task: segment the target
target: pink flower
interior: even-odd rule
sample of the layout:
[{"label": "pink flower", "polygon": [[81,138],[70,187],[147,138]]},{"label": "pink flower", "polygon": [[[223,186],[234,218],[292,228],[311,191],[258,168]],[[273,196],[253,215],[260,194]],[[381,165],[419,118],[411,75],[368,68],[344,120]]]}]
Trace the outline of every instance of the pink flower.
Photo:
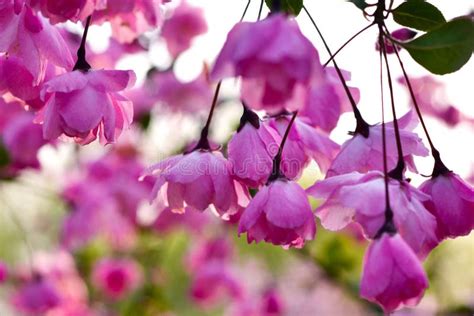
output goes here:
[{"label": "pink flower", "polygon": [[239,235],[246,232],[248,242],[265,240],[276,245],[282,245],[286,247],[294,247],[301,248],[306,240],[313,240],[316,231],[315,220],[308,199],[304,190],[296,183],[282,179],[278,179],[261,188],[244,211],[240,220],[238,229]]},{"label": "pink flower", "polygon": [[474,228],[474,188],[464,181],[456,173],[450,172],[435,177],[425,182],[421,185],[420,190],[430,196],[431,200],[425,202],[426,207],[436,218],[438,224],[437,235],[441,240],[448,237],[453,238],[468,235]]},{"label": "pink flower", "polygon": [[158,197],[157,203],[165,206],[176,212],[182,212],[188,207],[198,210],[203,211],[210,207],[216,213],[225,218],[232,214],[236,213],[239,209],[247,204],[248,200],[244,187],[232,178],[230,162],[226,160],[220,152],[216,151],[209,151],[197,150],[186,154],[178,156],[174,156],[164,160],[149,168],[144,174],[144,176],[156,175],[157,180],[153,190],[152,197],[154,199]]},{"label": "pink flower", "polygon": [[[390,35],[396,40],[403,42],[409,41],[417,35],[417,32],[414,31],[406,28],[400,28],[400,29],[393,31]],[[391,40],[384,38],[385,46],[385,47],[387,54],[395,54],[395,49],[400,52],[401,48],[399,45],[393,45]],[[380,50],[380,46],[378,41],[377,40],[376,46],[376,50],[379,51]]]},{"label": "pink flower", "polygon": [[86,144],[91,142],[99,136],[103,143],[113,143],[120,134],[122,130],[128,128],[132,121],[133,113],[133,106],[129,100],[117,93],[134,84],[135,76],[132,71],[104,70],[99,70],[84,72],[77,70],[72,72],[59,76],[45,83],[41,93],[42,99],[46,101],[45,108],[38,118],[43,122],[43,134],[46,139],[55,139],[62,134],[72,137],[80,144]]},{"label": "pink flower", "polygon": [[161,35],[166,42],[169,51],[173,58],[177,58],[180,54],[190,48],[192,40],[197,36],[207,32],[208,27],[201,8],[191,6],[184,0],[183,0],[177,8],[175,9],[170,18],[164,21],[161,31]]},{"label": "pink flower", "polygon": [[157,233],[164,234],[177,230],[181,228],[189,234],[191,233],[200,234],[204,232],[206,227],[209,222],[209,218],[207,213],[202,213],[197,211],[193,209],[188,209],[182,214],[174,213],[170,208],[166,208],[161,211],[156,219],[153,224],[153,228]]},{"label": "pink flower", "polygon": [[[308,194],[316,198],[327,199],[316,210],[316,214],[321,220],[322,225],[328,230],[340,230],[354,220],[361,225],[366,236],[374,238],[385,221],[385,187],[383,173],[376,171],[365,174],[361,174],[357,172],[332,177],[318,182],[307,190]],[[390,205],[394,215],[394,222],[400,234],[420,258],[424,258],[439,242],[435,234],[436,226],[436,221],[434,217],[422,204],[430,199],[430,197],[406,183],[391,179],[389,183]]]},{"label": "pink flower", "polygon": [[273,159],[277,153],[281,139],[279,134],[265,122],[261,121],[256,113],[244,108],[244,113],[241,119],[240,127],[228,143],[228,154],[229,160],[232,164],[233,173],[237,178],[250,187],[258,187],[266,183],[272,171],[273,163]]},{"label": "pink flower", "polygon": [[31,1],[32,6],[37,5],[41,11],[42,14],[49,19],[52,24],[60,23],[69,20],[73,22],[84,20],[90,15],[92,14],[95,8],[95,0],[70,0],[66,1],[46,0],[35,0]]},{"label": "pink flower", "polygon": [[[313,159],[317,162],[319,167],[323,172],[327,171],[339,148],[339,145],[332,141],[326,133],[312,127],[301,119],[297,117],[290,132],[283,151],[281,167],[284,175],[291,179],[295,179],[299,177],[303,170],[309,163]],[[291,119],[289,116],[280,116],[271,120],[270,125],[277,130],[282,138]]]},{"label": "pink flower", "polygon": [[119,259],[105,258],[96,263],[93,270],[93,274],[92,278],[95,286],[105,294],[109,298],[113,300],[119,300],[129,294],[140,286],[143,278],[140,266],[134,261],[130,259]]},{"label": "pink flower", "polygon": [[190,272],[197,271],[206,266],[210,262],[214,261],[223,262],[227,262],[232,259],[233,251],[232,244],[227,238],[223,237],[213,238],[215,239],[206,240],[196,246],[189,255],[186,261],[186,266]]},{"label": "pink flower", "polygon": [[243,78],[242,89],[242,99],[253,109],[263,109],[275,113],[285,109],[290,110],[296,110],[303,105],[306,89],[315,73],[323,74],[317,51],[308,39],[303,36],[295,20],[281,14],[274,14],[263,20],[254,23],[244,22],[238,23],[230,32],[211,72],[211,80],[218,80],[229,77],[239,76]]},{"label": "pink flower", "polygon": [[[327,173],[327,177],[349,173],[353,171],[366,172],[370,170],[383,170],[382,125],[374,125],[369,128],[369,135],[366,139],[363,135],[357,134],[343,144],[341,150],[332,163]],[[398,120],[403,151],[405,161],[410,170],[417,171],[413,161],[413,155],[422,156],[427,156],[429,153],[428,149],[424,146],[420,137],[415,133],[411,131],[416,125],[411,111]],[[398,159],[398,154],[396,146],[395,131],[392,123],[386,124],[387,156],[388,169],[391,170],[396,166]]]},{"label": "pink flower", "polygon": [[417,305],[423,296],[428,286],[428,280],[424,272],[420,262],[410,248],[398,234],[391,236],[385,233],[378,239],[372,242],[369,247],[364,259],[364,266],[362,276],[360,293],[362,297],[368,300],[380,304],[386,313],[391,313],[404,305],[411,306]]},{"label": "pink flower", "polygon": [[36,315],[48,312],[61,304],[60,294],[56,290],[51,282],[44,278],[38,275],[31,280],[21,285],[12,298],[12,303],[16,309],[22,312]]},{"label": "pink flower", "polygon": [[7,265],[4,263],[0,261],[0,284],[1,284],[6,281],[6,280],[8,276],[8,272]]},{"label": "pink flower", "polygon": [[0,21],[0,52],[6,52],[10,56],[15,56],[20,59],[25,67],[34,78],[34,86],[41,82],[44,76],[47,63],[48,61],[59,67],[70,69],[73,67],[74,62],[66,44],[57,30],[45,20],[37,16],[29,6],[25,4],[17,5],[17,1],[7,0],[7,4],[0,7],[0,15],[2,18]]}]

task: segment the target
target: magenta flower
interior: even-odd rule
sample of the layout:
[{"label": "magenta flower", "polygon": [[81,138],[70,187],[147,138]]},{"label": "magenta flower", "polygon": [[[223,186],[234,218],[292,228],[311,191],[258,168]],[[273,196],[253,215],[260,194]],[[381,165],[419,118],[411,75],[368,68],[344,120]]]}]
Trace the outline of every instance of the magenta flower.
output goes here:
[{"label": "magenta flower", "polygon": [[[414,31],[406,28],[401,28],[399,29],[394,31],[390,34],[392,38],[401,42],[405,42],[410,40],[414,38],[417,34],[418,33]],[[384,38],[386,53],[389,54],[394,54],[395,50],[400,51],[401,49],[402,48],[398,45],[393,45],[392,41],[390,39]],[[377,40],[376,46],[376,50],[379,51],[380,49],[380,45],[378,41]]]},{"label": "magenta flower", "polygon": [[0,262],[0,284],[1,284],[6,281],[6,280],[8,276],[8,269],[6,264],[1,261]]},{"label": "magenta flower", "polygon": [[33,0],[30,4],[34,6],[36,5],[44,16],[48,18],[52,24],[60,23],[69,20],[73,22],[84,21],[88,16],[92,14],[95,8],[95,0],[70,0],[66,1],[46,0]]},{"label": "magenta flower", "polygon": [[[380,202],[385,200],[385,189],[383,173],[374,171],[366,174],[361,174],[357,172],[332,177],[318,182],[307,190],[308,194],[316,198],[327,199],[316,210],[315,214],[320,218],[323,226],[330,230],[339,230],[345,227],[353,220],[361,225],[367,237],[374,238],[382,226],[385,220],[385,204]],[[423,206],[424,202],[429,201],[430,197],[406,183],[395,180],[390,180],[389,185],[391,208],[394,214],[394,222],[400,234],[420,258],[423,258],[440,242],[435,233],[436,227],[436,218]]]},{"label": "magenta flower", "polygon": [[211,151],[197,150],[183,155],[170,157],[150,167],[144,174],[144,176],[156,175],[157,179],[152,195],[153,199],[157,198],[157,203],[169,208],[175,212],[184,212],[185,208],[188,207],[198,210],[203,211],[210,207],[216,213],[220,216],[226,218],[230,215],[237,213],[239,209],[247,204],[248,198],[244,191],[244,187],[232,178],[231,164],[223,156],[219,151]]},{"label": "magenta flower", "polygon": [[233,250],[231,242],[227,238],[223,237],[213,238],[215,239],[206,240],[196,246],[188,256],[185,264],[187,268],[190,272],[200,271],[199,270],[204,267],[208,264],[213,261],[220,262],[229,262],[232,258],[233,254]]},{"label": "magenta flower", "polygon": [[238,231],[239,235],[243,233],[247,233],[247,239],[249,243],[254,241],[259,242],[262,240],[287,247],[294,247],[301,248],[306,240],[313,240],[316,231],[315,220],[307,197],[305,192],[297,183],[289,181],[285,179],[278,179],[261,188],[244,211],[240,219]]},{"label": "magenta flower", "polygon": [[172,57],[176,58],[183,52],[190,48],[192,40],[196,37],[207,32],[208,27],[201,8],[191,6],[186,1],[182,1],[178,7],[173,12],[170,18],[164,21],[161,31],[161,35],[165,42]]},{"label": "magenta flower", "polygon": [[447,173],[439,175],[425,182],[421,185],[420,190],[430,196],[431,200],[425,202],[426,207],[436,218],[438,224],[437,231],[437,235],[441,240],[448,237],[453,238],[468,235],[474,228],[474,188],[464,181],[456,174],[452,172]]},{"label": "magenta flower", "polygon": [[55,139],[63,134],[74,138],[79,144],[87,144],[99,137],[103,143],[113,143],[123,130],[129,127],[132,121],[133,113],[133,106],[129,100],[117,93],[134,84],[135,78],[133,71],[104,70],[92,70],[85,72],[77,70],[72,72],[59,76],[45,83],[41,93],[42,99],[46,101],[45,107],[38,118],[43,124],[43,134],[46,139]]},{"label": "magenta flower", "polygon": [[[341,150],[332,163],[327,173],[327,177],[349,173],[353,171],[366,172],[372,170],[383,170],[382,125],[375,125],[369,127],[369,135],[366,139],[363,135],[355,134],[353,138],[345,142],[342,146]],[[400,130],[400,134],[405,162],[410,170],[417,171],[413,161],[413,155],[420,156],[427,156],[429,152],[418,135],[412,131],[416,125],[411,111],[398,120]],[[395,130],[392,123],[386,123],[386,129],[387,151],[387,162],[389,171],[396,166],[398,159],[395,136]]]},{"label": "magenta flower", "polygon": [[8,53],[9,56],[15,56],[20,59],[25,67],[34,78],[34,86],[41,82],[45,74],[46,65],[49,62],[59,67],[70,69],[73,67],[73,60],[69,50],[66,44],[58,31],[45,20],[35,14],[29,6],[18,1],[10,0],[0,7],[0,35],[0,52]]},{"label": "magenta flower", "polygon": [[119,259],[105,258],[96,263],[93,269],[92,278],[95,286],[105,294],[109,298],[113,300],[119,300],[123,298],[139,287],[143,281],[143,278],[141,268],[136,262],[130,259]]},{"label": "magenta flower", "polygon": [[228,143],[228,156],[231,163],[234,176],[250,187],[258,187],[266,183],[271,173],[273,165],[273,159],[278,152],[278,148],[281,138],[279,134],[265,122],[261,121],[257,114],[245,108],[241,121],[240,127]]},{"label": "magenta flower", "polygon": [[218,80],[229,77],[241,76],[243,80],[242,89],[242,99],[253,109],[263,109],[275,113],[287,108],[287,110],[296,110],[303,105],[306,89],[315,73],[323,74],[317,51],[308,39],[303,36],[295,20],[282,14],[274,14],[263,20],[254,23],[244,22],[238,23],[230,32],[211,72],[211,80]]},{"label": "magenta flower", "polygon": [[39,275],[21,285],[19,288],[14,294],[12,298],[12,303],[16,309],[24,313],[36,315],[45,313],[53,309],[61,304],[61,300],[60,293],[58,293],[53,284],[48,280]]},{"label": "magenta flower", "polygon": [[418,259],[410,248],[398,234],[391,236],[385,233],[378,239],[371,243],[366,253],[364,260],[364,266],[362,276],[360,293],[363,298],[378,304],[383,308],[386,313],[390,313],[405,305],[410,306],[417,305],[423,296],[425,291],[428,287],[428,280]]},{"label": "magenta flower", "polygon": [[[290,131],[288,138],[283,151],[281,167],[283,174],[290,179],[295,179],[299,177],[304,169],[313,158],[316,161],[319,167],[323,172],[327,171],[332,161],[336,155],[339,149],[339,145],[331,140],[326,133],[310,126],[304,121],[297,117],[293,127]],[[271,120],[270,125],[277,130],[282,138],[290,121],[290,116],[280,116]]]}]

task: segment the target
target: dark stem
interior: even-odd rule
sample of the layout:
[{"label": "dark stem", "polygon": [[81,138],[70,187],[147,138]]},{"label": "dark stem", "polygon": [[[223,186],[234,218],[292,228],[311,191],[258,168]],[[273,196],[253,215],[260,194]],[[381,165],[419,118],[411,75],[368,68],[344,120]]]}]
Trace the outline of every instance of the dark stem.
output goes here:
[{"label": "dark stem", "polygon": [[262,9],[263,11],[264,0],[261,0],[261,1],[258,14],[257,20],[259,21],[261,19]]},{"label": "dark stem", "polygon": [[[352,95],[343,75],[334,58],[331,58],[339,78],[341,80],[342,84],[351,104],[356,121],[357,125],[356,127],[355,134],[359,134],[368,139],[369,133],[369,125],[363,118],[360,112],[357,107],[356,103]],[[331,56],[333,55],[329,47],[315,21],[305,6],[303,6],[304,11],[308,16],[320,37],[321,38],[326,49]]]},{"label": "dark stem", "polygon": [[281,142],[277,155],[275,156],[273,160],[273,164],[272,173],[268,179],[267,184],[268,184],[276,180],[281,178],[285,178],[281,171],[281,165],[283,150],[291,129],[298,113],[299,112],[295,111],[292,116]]},{"label": "dark stem", "polygon": [[392,111],[395,134],[398,156],[398,160],[397,164],[395,168],[389,172],[389,176],[402,182],[405,166],[404,157],[403,152],[398,121],[396,113],[394,96],[393,89],[393,85],[391,73],[387,55],[385,43],[383,37],[383,25],[379,24],[379,38],[383,39],[379,43],[384,58],[387,72],[387,76],[390,94],[391,105]]},{"label": "dark stem", "polygon": [[223,81],[219,81],[216,88],[211,108],[206,124],[202,130],[201,133],[200,139],[196,146],[192,151],[199,150],[211,150],[211,148],[208,139],[208,135],[214,112],[217,102],[222,82]]},{"label": "dark stem", "polygon": [[260,127],[260,119],[258,115],[247,107],[245,103],[243,103],[243,113],[241,117],[239,126],[236,132],[240,132],[247,123],[252,125],[254,128],[259,129]]},{"label": "dark stem", "polygon": [[[394,51],[396,55],[402,70],[404,78],[406,82],[413,103],[417,114],[423,129],[426,136],[431,149],[432,155],[435,161],[434,167],[432,175],[434,177],[451,172],[444,164],[441,159],[439,152],[435,147],[430,136],[426,125],[424,120],[411,83],[403,62],[398,51],[395,49]],[[392,43],[392,45],[395,45],[395,41],[389,36],[387,34],[389,34],[388,30],[385,26],[386,34],[385,35]]]},{"label": "dark stem", "polygon": [[87,62],[86,57],[86,43],[89,27],[91,22],[91,18],[92,16],[91,15],[87,17],[86,23],[81,42],[80,46],[77,52],[77,61],[73,69],[74,72],[74,70],[78,70],[86,72],[91,69],[91,65]]},{"label": "dark stem", "polygon": [[[377,233],[375,237],[376,239],[383,235],[384,232],[393,233],[397,231],[393,222],[393,211],[390,205],[389,184],[389,180],[387,162],[386,136],[385,113],[384,99],[383,78],[383,61],[382,52],[380,49],[379,54],[380,76],[381,108],[382,106],[382,134],[383,156],[384,181],[385,187],[385,209],[384,216],[385,214],[385,219],[384,223]],[[379,33],[379,43],[383,41],[383,37]]]},{"label": "dark stem", "polygon": [[374,23],[372,23],[362,29],[354,35],[348,40],[331,56],[330,57],[323,65],[325,67],[337,56],[340,51],[344,48],[351,42],[361,34],[368,29],[374,25],[376,24]]},{"label": "dark stem", "polygon": [[248,10],[249,6],[251,2],[251,0],[248,0],[248,1],[245,8],[240,20],[240,22],[242,22]]}]

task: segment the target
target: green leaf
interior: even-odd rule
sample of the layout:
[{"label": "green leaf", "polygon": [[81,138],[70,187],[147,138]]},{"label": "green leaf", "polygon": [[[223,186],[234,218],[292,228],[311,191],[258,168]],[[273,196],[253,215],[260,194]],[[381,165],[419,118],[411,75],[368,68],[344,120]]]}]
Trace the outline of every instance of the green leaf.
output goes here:
[{"label": "green leaf", "polygon": [[301,11],[303,7],[303,0],[265,0],[266,4],[270,10],[272,10],[274,3],[274,1],[280,1],[280,5],[281,5],[280,11],[290,14],[294,16],[298,16]]},{"label": "green leaf", "polygon": [[418,63],[434,74],[446,74],[456,71],[469,61],[474,49],[474,22],[469,18],[464,17],[453,20],[409,42],[400,43]]},{"label": "green leaf", "polygon": [[347,1],[352,3],[357,7],[362,10],[363,10],[368,7],[368,4],[363,0],[347,0]]},{"label": "green leaf", "polygon": [[427,2],[420,0],[411,0],[403,3],[399,6],[393,11],[393,17],[396,22],[401,25],[423,31],[428,31],[437,27],[445,23],[446,21],[441,11],[431,4]]}]

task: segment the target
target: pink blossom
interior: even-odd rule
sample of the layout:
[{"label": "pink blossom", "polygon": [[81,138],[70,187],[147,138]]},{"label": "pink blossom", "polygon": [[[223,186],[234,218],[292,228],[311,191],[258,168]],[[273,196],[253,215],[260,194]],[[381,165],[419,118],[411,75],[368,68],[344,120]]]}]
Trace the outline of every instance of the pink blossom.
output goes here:
[{"label": "pink blossom", "polygon": [[253,241],[259,242],[262,240],[287,247],[294,247],[301,248],[306,240],[313,240],[316,231],[315,220],[306,194],[302,188],[296,183],[283,179],[279,179],[268,184],[260,189],[243,213],[239,223],[238,234],[247,233],[247,239],[250,244]]},{"label": "pink blossom", "polygon": [[119,300],[139,287],[143,281],[142,271],[139,265],[134,261],[130,259],[121,259],[105,258],[96,263],[93,269],[92,278],[95,286],[105,294],[109,298],[115,300]]},{"label": "pink blossom", "polygon": [[21,285],[12,298],[12,303],[16,309],[22,312],[36,315],[41,314],[53,309],[61,304],[61,300],[60,295],[49,280],[45,279],[38,275],[31,280]]},{"label": "pink blossom", "polygon": [[186,266],[190,272],[197,271],[202,268],[210,262],[214,261],[225,262],[229,262],[232,258],[234,250],[230,241],[226,237],[222,236],[202,242],[195,247],[188,256],[186,262]]},{"label": "pink blossom", "polygon": [[258,187],[266,183],[271,173],[273,165],[273,159],[277,154],[281,138],[279,134],[271,127],[267,123],[260,120],[257,114],[245,108],[241,121],[240,127],[228,143],[228,154],[229,160],[232,164],[233,173],[237,178],[250,187]]},{"label": "pink blossom", "polygon": [[171,17],[164,21],[161,31],[161,36],[165,41],[169,51],[173,58],[177,58],[180,54],[190,48],[192,40],[196,37],[207,32],[208,27],[201,8],[191,6],[184,0],[183,0],[177,8],[172,13]]},{"label": "pink blossom", "polygon": [[410,248],[398,234],[391,236],[385,233],[378,239],[372,242],[367,251],[364,260],[364,265],[361,283],[360,295],[368,300],[380,304],[386,313],[391,313],[404,305],[411,306],[417,305],[423,296],[425,291],[428,287],[428,280],[419,260]]},{"label": "pink blossom", "polygon": [[59,67],[70,69],[73,67],[73,60],[66,44],[57,30],[41,17],[35,15],[33,11],[27,4],[15,5],[13,0],[11,0],[5,5],[0,8],[0,15],[2,18],[0,21],[0,52],[6,52],[10,56],[15,56],[21,60],[24,66],[34,78],[33,84],[36,85],[41,82],[45,74],[46,65],[49,62]]},{"label": "pink blossom", "polygon": [[132,71],[104,70],[96,70],[85,72],[77,70],[72,72],[59,76],[45,83],[41,93],[42,99],[46,101],[45,107],[38,117],[43,124],[43,134],[46,139],[55,139],[63,134],[74,138],[79,144],[86,144],[91,142],[99,136],[103,143],[113,143],[120,134],[122,130],[128,128],[132,121],[133,113],[133,106],[130,101],[118,93],[134,84],[135,76]]},{"label": "pink blossom", "polygon": [[8,276],[8,269],[6,264],[1,261],[0,262],[0,284],[4,283],[6,280]]},{"label": "pink blossom", "polygon": [[[366,172],[370,170],[383,170],[383,162],[382,125],[375,125],[369,127],[369,135],[366,139],[363,135],[357,134],[343,144],[341,150],[332,163],[327,173],[327,177],[349,173],[353,171]],[[429,153],[428,149],[424,146],[420,137],[412,131],[416,124],[413,117],[413,113],[410,111],[398,120],[400,130],[400,134],[405,162],[410,170],[417,171],[413,161],[413,155],[422,156],[427,156]],[[392,123],[386,123],[386,129],[387,151],[387,162],[389,171],[396,166],[398,159],[398,155],[395,137],[395,130]]]},{"label": "pink blossom", "polygon": [[275,113],[285,109],[290,110],[296,110],[303,105],[306,89],[315,73],[323,74],[317,51],[308,39],[303,36],[295,20],[282,14],[274,14],[263,20],[254,23],[244,22],[238,23],[230,32],[211,72],[211,80],[218,80],[229,77],[239,76],[243,78],[242,89],[242,99],[253,109],[263,109]]},{"label": "pink blossom", "polygon": [[232,178],[230,162],[226,160],[220,152],[216,151],[197,150],[183,155],[170,157],[150,167],[144,174],[144,176],[156,175],[157,179],[152,195],[152,198],[157,200],[158,204],[169,208],[175,212],[182,212],[188,207],[198,210],[203,211],[210,207],[215,213],[226,218],[230,215],[236,213],[239,209],[247,204],[248,200],[244,187]]},{"label": "pink blossom", "polygon": [[49,19],[52,24],[60,23],[69,20],[73,22],[81,21],[85,20],[88,16],[92,14],[95,8],[95,0],[70,0],[66,1],[48,0],[32,0],[30,2],[32,6],[37,6],[43,15]]},{"label": "pink blossom", "polygon": [[[410,40],[416,36],[417,34],[418,33],[414,31],[406,28],[401,28],[399,29],[394,31],[390,34],[392,38],[401,42],[405,42]],[[385,45],[385,49],[387,54],[395,54],[395,49],[400,52],[401,48],[399,45],[393,45],[391,40],[386,38],[384,38]],[[378,41],[377,40],[376,46],[376,50],[379,51],[380,49],[380,45]]]},{"label": "pink blossom", "polygon": [[[377,171],[373,171],[366,174],[361,174],[357,172],[332,177],[318,182],[307,190],[308,194],[316,198],[322,198],[326,200],[316,210],[316,214],[321,220],[322,225],[328,230],[340,230],[354,220],[361,225],[367,237],[374,238],[382,226],[385,220],[385,186],[383,174]],[[394,222],[400,234],[420,258],[424,258],[439,242],[435,234],[436,226],[436,219],[423,205],[430,197],[406,183],[391,179],[389,183],[390,205],[394,215]]]},{"label": "pink blossom", "polygon": [[468,235],[474,228],[474,188],[464,181],[456,174],[449,172],[435,177],[426,181],[421,185],[420,190],[430,196],[431,200],[425,201],[425,206],[436,218],[438,224],[437,231],[437,235],[441,240],[448,237],[453,238]]},{"label": "pink blossom", "polygon": [[170,208],[166,208],[161,211],[156,219],[153,224],[153,228],[157,233],[164,234],[171,232],[180,228],[184,230],[189,234],[190,233],[200,234],[204,232],[204,230],[209,222],[209,218],[206,213],[202,213],[197,211],[193,209],[188,209],[182,214],[174,213]]},{"label": "pink blossom", "polygon": [[[309,163],[313,159],[317,162],[319,167],[325,173],[339,150],[339,145],[332,141],[326,133],[314,128],[301,119],[297,117],[287,139],[283,151],[281,168],[285,176],[291,179],[295,179],[299,177],[304,169]],[[288,115],[274,118],[269,124],[277,130],[282,138],[291,119]]]}]

